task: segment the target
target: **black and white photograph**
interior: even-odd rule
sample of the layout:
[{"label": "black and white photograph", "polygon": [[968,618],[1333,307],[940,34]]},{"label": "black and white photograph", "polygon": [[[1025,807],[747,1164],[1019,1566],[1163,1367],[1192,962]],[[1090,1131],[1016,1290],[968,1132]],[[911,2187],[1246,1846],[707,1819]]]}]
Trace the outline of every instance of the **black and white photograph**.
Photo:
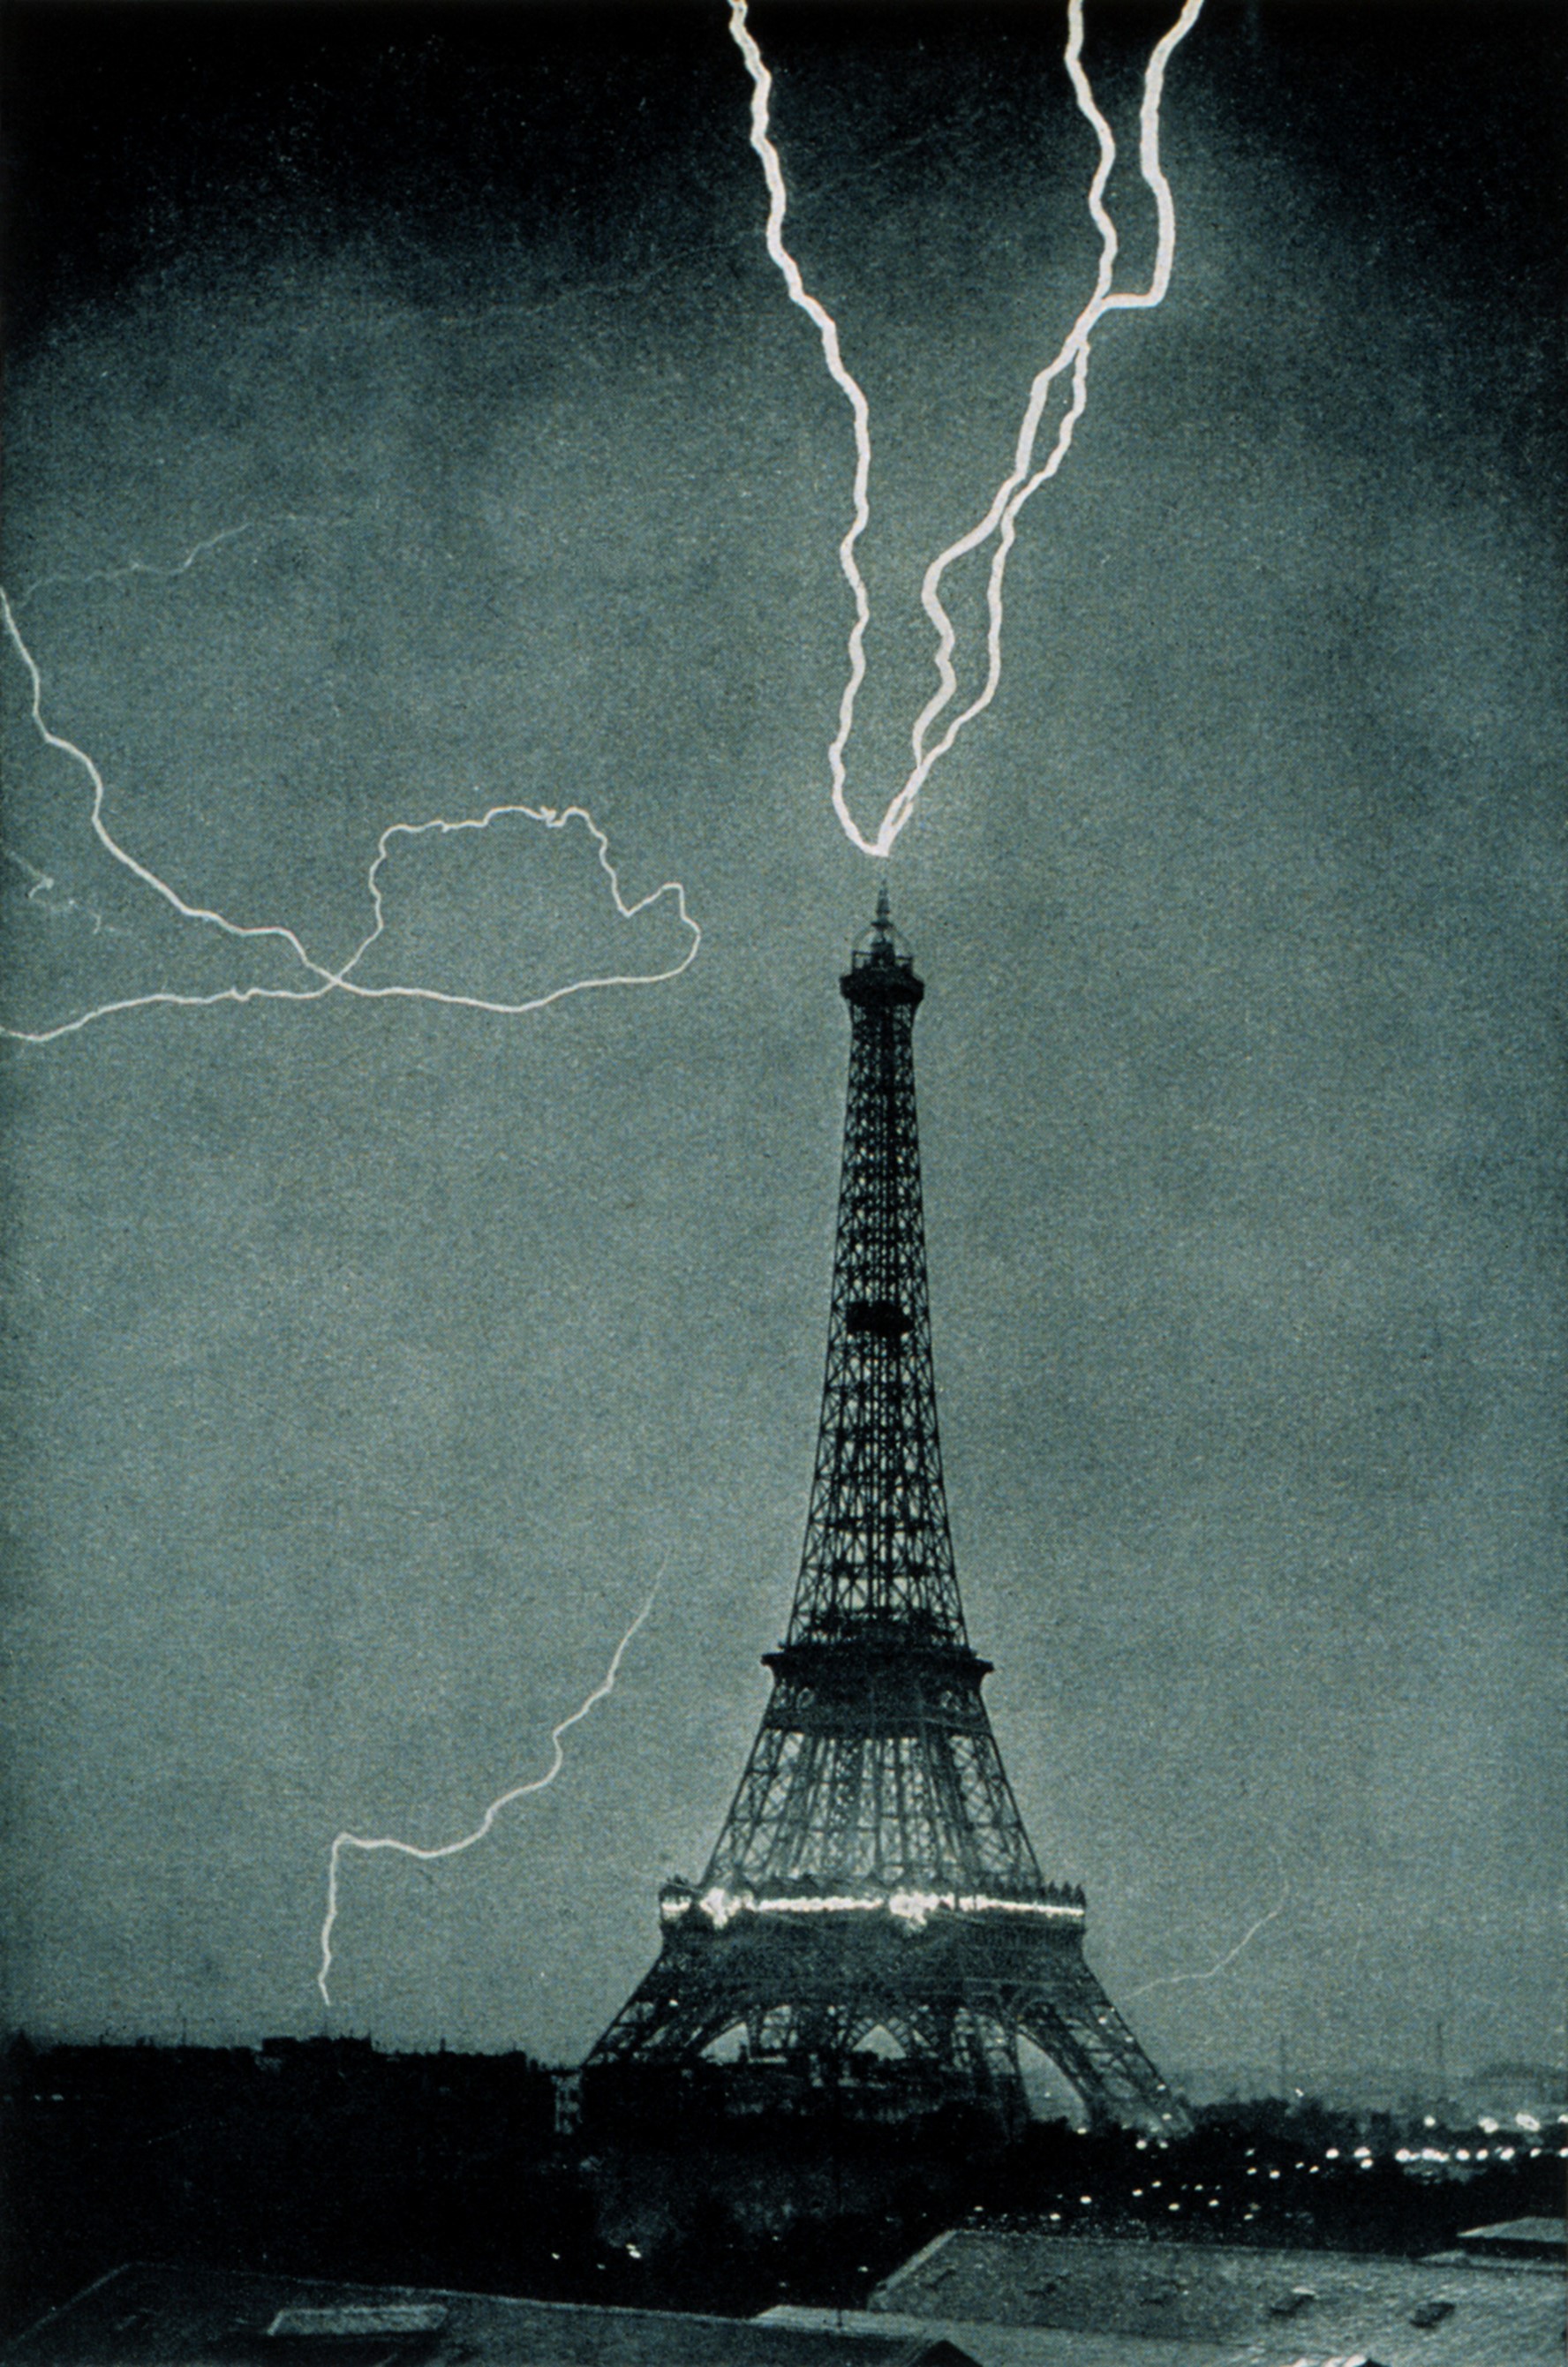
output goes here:
[{"label": "black and white photograph", "polygon": [[1540,0],[11,0],[0,18],[6,463],[0,576],[0,1041],[6,1842],[0,2359],[46,2367],[1546,2367],[1565,2340],[1563,906],[1568,14]]}]

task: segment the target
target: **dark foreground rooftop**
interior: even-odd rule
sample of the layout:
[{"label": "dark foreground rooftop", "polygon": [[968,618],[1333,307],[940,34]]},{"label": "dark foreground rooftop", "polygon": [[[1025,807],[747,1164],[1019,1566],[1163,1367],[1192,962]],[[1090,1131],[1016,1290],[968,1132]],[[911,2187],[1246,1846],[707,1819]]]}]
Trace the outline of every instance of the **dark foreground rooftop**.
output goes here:
[{"label": "dark foreground rooftop", "polygon": [[798,2329],[718,2317],[543,2303],[426,2289],[353,2286],[210,2271],[132,2265],[117,2270],[0,2350],[0,2359],[41,2367],[480,2367],[483,2361],[508,2367],[833,2367],[847,2359],[854,2367],[977,2367],[962,2350],[932,2329],[886,2329],[869,2343],[828,2327]]},{"label": "dark foreground rooftop", "polygon": [[[1537,2367],[1563,2359],[1564,2296],[1562,2274],[1550,2262],[1483,2260],[1449,2253],[1429,2261],[1347,2253],[1092,2238],[964,2228],[937,2239],[875,2290],[866,2325],[924,2323],[992,2366],[1101,2367],[1087,2341],[1120,2340],[1155,2367]],[[1084,2349],[992,2350],[981,2329],[986,2327],[1084,2338]]]},{"label": "dark foreground rooftop", "polygon": [[874,2339],[885,2330],[939,2334],[976,2360],[980,2367],[1231,2367],[1234,2351],[1223,2346],[1148,2336],[1140,2337],[988,2324],[930,2323],[889,2313],[837,2313],[830,2309],[781,2304],[764,2314],[763,2323],[807,2329],[829,2327]]},{"label": "dark foreground rooftop", "polygon": [[1568,2231],[1562,2219],[1528,2216],[1464,2230],[1457,2238],[1460,2252],[1476,2258],[1519,2261],[1534,2259],[1551,2263],[1562,2269],[1568,2269]]}]

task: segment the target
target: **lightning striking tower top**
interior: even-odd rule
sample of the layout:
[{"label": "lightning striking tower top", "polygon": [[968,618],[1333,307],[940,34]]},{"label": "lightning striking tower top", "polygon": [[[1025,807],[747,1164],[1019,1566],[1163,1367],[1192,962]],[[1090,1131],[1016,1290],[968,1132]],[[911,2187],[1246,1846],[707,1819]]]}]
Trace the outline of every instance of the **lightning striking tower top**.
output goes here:
[{"label": "lightning striking tower top", "polygon": [[912,1026],[926,989],[895,935],[884,887],[868,939],[839,982],[852,1016],[849,1082],[822,1417],[799,1580],[785,1644],[765,1657],[775,1689],[701,1884],[665,1886],[662,1956],[593,2052],[590,2071],[631,2064],[687,2066],[738,2029],[748,2066],[794,2101],[812,2088],[841,2097],[891,2045],[923,2101],[979,2102],[1015,2121],[1024,2111],[1019,2040],[1029,2040],[1056,2063],[1092,2115],[1170,2131],[1184,2112],[1084,1962],[1084,1894],[1044,1880],[1006,1774],[981,1694],[990,1665],[970,1648],[954,1569],[937,1433],[913,1070]]},{"label": "lightning striking tower top", "polygon": [[[834,808],[847,836],[865,855],[885,857],[911,816],[926,777],[970,722],[992,706],[1001,682],[1005,575],[1021,510],[1059,470],[1087,403],[1091,337],[1103,319],[1119,312],[1149,311],[1164,302],[1175,259],[1176,212],[1160,158],[1160,118],[1165,75],[1172,54],[1198,20],[1204,0],[1184,0],[1179,15],[1151,51],[1144,72],[1140,116],[1139,168],[1156,207],[1157,242],[1153,275],[1145,290],[1118,290],[1112,286],[1120,241],[1104,198],[1117,159],[1117,142],[1084,70],[1084,0],[1068,0],[1064,62],[1079,111],[1094,132],[1099,157],[1087,191],[1087,207],[1101,245],[1094,288],[1055,356],[1033,379],[1009,470],[977,524],[931,561],[925,572],[920,603],[937,635],[935,663],[939,684],[915,722],[911,736],[912,768],[869,837],[850,811],[846,795],[846,755],[866,666],[865,641],[870,620],[870,597],[857,549],[870,525],[871,416],[865,391],[845,363],[837,323],[804,284],[799,264],[783,241],[789,198],[782,164],[770,128],[773,79],[747,23],[749,0],[730,0],[730,29],[753,84],[750,142],[762,164],[769,198],[765,243],[793,302],[816,330],[828,374],[851,408],[855,451],[851,520],[838,546],[839,566],[852,595],[855,614],[847,642],[848,671],[828,756]],[[960,694],[955,657],[959,634],[944,603],[943,584],[951,567],[992,545],[987,576],[987,664],[983,682],[933,742],[931,736]],[[1054,389],[1071,389],[1047,454],[1038,450]]]}]

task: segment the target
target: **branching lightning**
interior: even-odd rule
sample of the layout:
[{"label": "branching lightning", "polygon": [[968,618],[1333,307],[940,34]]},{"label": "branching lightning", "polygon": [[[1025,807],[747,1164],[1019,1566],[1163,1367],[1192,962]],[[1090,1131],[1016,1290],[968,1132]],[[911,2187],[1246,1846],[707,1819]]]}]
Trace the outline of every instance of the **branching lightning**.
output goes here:
[{"label": "branching lightning", "polygon": [[321,1963],[315,1979],[324,2004],[331,2008],[329,1980],[334,1961],[332,1940],[339,1906],[339,1871],[343,1852],[350,1848],[366,1853],[391,1852],[427,1863],[463,1853],[488,1835],[501,1813],[515,1801],[545,1791],[554,1783],[564,1763],[564,1736],[613,1692],[623,1657],[654,1606],[659,1580],[618,1644],[605,1675],[576,1709],[558,1723],[551,1732],[551,1763],[541,1776],[513,1785],[492,1802],[474,1829],[455,1840],[436,1846],[420,1846],[394,1837],[365,1837],[341,1830],[333,1840],[329,1859],[326,1910],[320,1935]]},{"label": "branching lightning", "polygon": [[[365,878],[372,923],[346,961],[320,959],[283,921],[239,921],[184,892],[131,852],[108,823],[109,788],[95,757],[46,719],[44,674],[17,622],[28,599],[52,583],[185,576],[205,557],[256,529],[249,522],[208,537],[170,567],[139,561],[79,577],[40,576],[13,601],[0,587],[0,629],[28,678],[28,717],[42,745],[75,766],[90,790],[89,826],[104,854],[183,920],[240,944],[266,945],[290,957],[301,976],[290,985],[233,984],[198,993],[158,989],[106,1001],[46,1028],[0,1027],[0,1036],[32,1047],[52,1044],[114,1015],[155,1008],[195,1010],[222,1003],[312,1003],[338,993],[365,1001],[408,1000],[516,1017],[595,990],[660,985],[681,976],[696,960],[703,941],[679,880],[668,880],[633,901],[624,898],[607,835],[585,807],[496,802],[472,815],[393,821],[381,831]],[[748,0],[729,0],[729,28],[751,79],[750,142],[762,164],[768,198],[765,244],[792,302],[813,323],[828,374],[850,408],[855,454],[850,519],[837,553],[853,604],[846,679],[828,756],[834,810],[847,837],[866,855],[886,858],[905,825],[931,770],[995,697],[1001,682],[1006,568],[1025,504],[1061,469],[1086,405],[1091,336],[1108,313],[1157,308],[1168,288],[1176,242],[1174,201],[1160,162],[1160,110],[1168,60],[1198,20],[1204,0],[1189,0],[1151,54],[1143,76],[1139,155],[1142,179],[1153,197],[1159,234],[1150,285],[1138,292],[1114,289],[1119,234],[1104,202],[1118,148],[1083,66],[1084,0],[1069,0],[1065,63],[1079,110],[1094,132],[1099,153],[1086,203],[1101,244],[1093,291],[1051,361],[1033,379],[1009,470],[977,523],[929,563],[920,603],[936,633],[937,688],[911,729],[911,770],[869,835],[849,810],[846,759],[864,677],[871,604],[857,550],[869,526],[872,451],[868,398],[844,360],[836,322],[808,289],[783,236],[789,201],[780,157],[769,131],[772,78],[748,27]],[[689,941],[679,961],[653,973],[615,972],[579,979],[521,1001],[505,1002],[408,980],[368,985],[357,973],[387,931],[381,873],[399,842],[484,832],[505,818],[524,819],[551,832],[580,824],[591,839],[620,920],[630,922],[669,898]],[[345,1852],[392,1853],[428,1864],[466,1852],[487,1836],[508,1806],[551,1788],[565,1766],[565,1736],[613,1693],[626,1652],[653,1610],[658,1583],[617,1645],[603,1679],[551,1731],[548,1769],[496,1796],[471,1831],[436,1846],[342,1830],[331,1841],[316,1985],[328,2009]],[[987,663],[983,686],[959,708],[958,635],[942,595],[950,569],[992,545],[987,588]],[[1288,1904],[1287,1892],[1212,1967],[1146,1983],[1142,1990],[1218,1976]],[[28,893],[51,913],[78,912],[106,931],[104,916],[73,898],[52,905],[53,878],[10,855],[33,882]],[[1053,390],[1065,379],[1070,392],[1048,454],[1037,466],[1037,452]],[[899,1894],[888,1910],[914,1920],[947,1900]],[[744,1903],[761,1914],[793,1904],[767,1900]]]},{"label": "branching lightning", "polygon": [[[869,594],[855,552],[869,522],[869,421],[867,398],[842,361],[836,323],[808,290],[781,235],[787,201],[781,162],[768,130],[772,80],[747,25],[748,0],[730,0],[730,28],[753,82],[750,142],[762,162],[770,199],[766,235],[768,253],[785,278],[790,299],[818,328],[828,371],[852,405],[856,451],[852,523],[840,546],[840,562],[855,600],[855,617],[848,641],[849,671],[829,756],[834,809],[852,843],[869,856],[886,857],[908,820],[929,773],[968,724],[991,705],[1001,680],[1005,575],[1021,510],[1036,492],[1058,472],[1085,407],[1091,334],[1113,311],[1152,310],[1165,300],[1175,258],[1175,203],[1160,159],[1160,112],[1169,57],[1200,16],[1203,0],[1186,0],[1176,21],[1154,47],[1145,70],[1140,117],[1140,170],[1154,199],[1157,223],[1156,258],[1148,288],[1119,292],[1112,287],[1119,239],[1103,198],[1117,156],[1116,142],[1083,67],[1084,0],[1069,0],[1065,62],[1077,105],[1095,134],[1099,153],[1086,203],[1101,243],[1095,288],[1057,353],[1033,380],[1011,467],[981,520],[930,563],[923,582],[921,604],[936,630],[938,686],[912,728],[912,771],[884,810],[873,837],[866,834],[847,810],[846,756],[865,667],[864,640],[869,619]],[[987,587],[987,669],[983,687],[929,745],[929,735],[960,693],[953,656],[958,636],[940,593],[949,567],[995,538]],[[1036,468],[1036,447],[1052,387],[1069,371],[1071,394],[1048,457]]]},{"label": "branching lightning", "polygon": [[[34,1030],[0,1025],[0,1035],[32,1046],[51,1044],[110,1015],[159,1006],[191,1010],[219,1003],[311,1002],[338,991],[365,1001],[408,999],[507,1016],[524,1015],[576,994],[601,989],[656,985],[678,977],[696,961],[703,933],[687,910],[684,887],[673,879],[630,903],[623,896],[607,836],[585,808],[496,803],[479,816],[390,824],[381,833],[366,881],[374,916],[372,926],[347,960],[336,968],[314,958],[293,930],[278,923],[241,923],[209,907],[190,901],[115,838],[105,818],[108,788],[100,767],[82,747],[52,729],[44,718],[42,673],[18,626],[13,604],[0,587],[0,624],[29,679],[29,719],[44,745],[66,757],[85,773],[91,788],[90,822],[95,836],[111,858],[183,917],[239,940],[267,940],[286,947],[314,983],[297,986],[231,986],[202,993],[156,990],[106,1002],[51,1027]],[[629,922],[669,897],[690,940],[680,962],[654,973],[615,973],[587,977],[519,1002],[503,1002],[415,983],[365,984],[353,975],[385,929],[380,873],[396,839],[484,831],[507,816],[525,818],[555,832],[579,821],[592,839],[620,918]],[[245,529],[236,528],[201,543],[178,567],[164,570],[132,567],[116,572],[182,573],[199,557]]]},{"label": "branching lightning", "polygon": [[1265,1928],[1283,1913],[1291,1897],[1291,1888],[1288,1878],[1276,1905],[1252,1923],[1238,1941],[1208,1967],[1160,1976],[1145,1982],[1125,1993],[1130,2000],[1163,1987],[1183,1985],[1211,1980],[1225,1972]]}]

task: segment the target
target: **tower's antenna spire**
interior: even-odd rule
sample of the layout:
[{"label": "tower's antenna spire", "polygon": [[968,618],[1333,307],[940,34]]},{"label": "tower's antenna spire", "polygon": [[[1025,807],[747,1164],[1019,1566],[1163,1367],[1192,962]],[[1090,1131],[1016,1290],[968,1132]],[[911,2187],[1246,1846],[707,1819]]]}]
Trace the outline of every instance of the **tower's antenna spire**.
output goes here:
[{"label": "tower's antenna spire", "polygon": [[875,926],[879,933],[885,933],[891,929],[891,913],[889,890],[885,878],[879,887],[875,921]]}]

